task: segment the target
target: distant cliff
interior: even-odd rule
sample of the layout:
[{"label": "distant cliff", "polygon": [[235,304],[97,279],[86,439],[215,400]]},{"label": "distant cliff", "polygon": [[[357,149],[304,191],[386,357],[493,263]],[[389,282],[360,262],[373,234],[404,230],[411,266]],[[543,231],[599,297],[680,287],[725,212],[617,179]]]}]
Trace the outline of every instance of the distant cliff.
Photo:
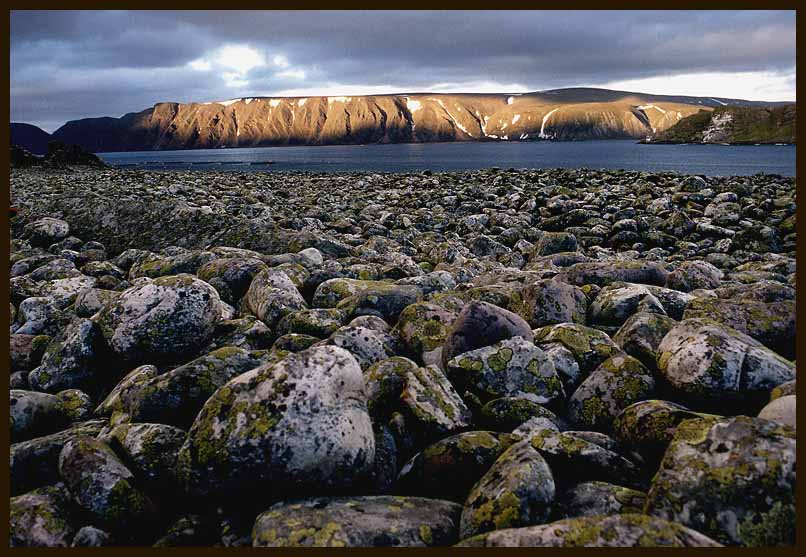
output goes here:
[{"label": "distant cliff", "polygon": [[520,94],[417,94],[338,97],[246,98],[204,103],[159,103],[152,108],[118,118],[91,118],[68,122],[53,134],[53,139],[78,144],[93,152],[113,151],[299,145],[352,144],[451,141],[501,141],[545,139],[572,140],[602,138],[643,138],[664,130],[702,109],[709,110],[727,103],[752,104],[741,100],[640,94],[600,89],[575,88]]},{"label": "distant cliff", "polygon": [[727,106],[718,108],[712,111],[702,111],[684,118],[680,122],[653,137],[650,143],[709,143],[756,144],[796,143],[796,104],[788,104],[783,106],[773,107]]}]

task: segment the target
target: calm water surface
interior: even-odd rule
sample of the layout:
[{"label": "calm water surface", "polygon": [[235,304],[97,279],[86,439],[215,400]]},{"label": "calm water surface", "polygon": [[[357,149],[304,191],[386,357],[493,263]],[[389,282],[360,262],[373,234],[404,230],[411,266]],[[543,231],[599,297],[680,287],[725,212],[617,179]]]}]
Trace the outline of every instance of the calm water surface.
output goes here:
[{"label": "calm water surface", "polygon": [[481,169],[495,166],[503,168],[546,168],[553,167],[655,171],[673,171],[689,174],[718,175],[751,175],[760,173],[795,176],[796,147],[789,145],[732,146],[718,145],[640,145],[632,140],[601,140],[577,142],[550,142],[445,143],[350,146],[316,146],[103,153],[98,155],[108,163],[126,168],[260,171],[292,171],[332,172],[347,171],[391,172],[421,171],[428,169],[435,171],[456,171]]}]

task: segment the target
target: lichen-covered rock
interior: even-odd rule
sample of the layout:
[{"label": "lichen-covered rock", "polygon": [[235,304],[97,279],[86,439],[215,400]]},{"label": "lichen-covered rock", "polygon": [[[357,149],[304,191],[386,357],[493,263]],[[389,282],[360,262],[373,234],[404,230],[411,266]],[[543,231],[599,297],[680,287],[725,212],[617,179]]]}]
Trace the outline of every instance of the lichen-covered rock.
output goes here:
[{"label": "lichen-covered rock", "polygon": [[[606,333],[582,325],[566,323],[543,327],[534,331],[534,341],[538,346],[542,346],[553,343],[558,343],[571,352],[579,367],[578,381],[582,381],[594,369],[608,358],[619,351],[618,347]],[[570,385],[571,390],[579,384],[575,382]]]},{"label": "lichen-covered rock", "polygon": [[148,510],[149,503],[138,486],[134,476],[107,445],[100,441],[86,437],[79,437],[66,442],[59,456],[59,472],[76,503],[92,516],[97,523],[113,531],[131,531],[144,517]]},{"label": "lichen-covered rock", "polygon": [[12,443],[22,441],[57,431],[68,423],[68,417],[65,412],[61,399],[54,395],[24,390],[10,390],[10,433]]},{"label": "lichen-covered rock", "polygon": [[533,341],[533,333],[527,322],[516,314],[487,302],[471,301],[464,306],[454,322],[444,344],[442,355],[443,368],[447,369],[447,363],[455,357],[466,352],[492,345],[500,341],[520,336],[529,341]]},{"label": "lichen-covered rock", "polygon": [[56,396],[60,400],[65,417],[71,422],[75,422],[85,420],[89,418],[93,411],[93,406],[92,401],[88,394],[78,389],[67,389],[57,393]]},{"label": "lichen-covered rock", "polygon": [[366,369],[373,364],[396,355],[399,351],[399,343],[395,337],[382,332],[361,327],[346,326],[338,329],[327,339],[322,343],[340,347],[350,352],[358,361],[362,369]]},{"label": "lichen-covered rock", "polygon": [[796,394],[796,381],[795,379],[782,383],[773,389],[770,394],[770,399],[771,401],[783,396],[794,395]]},{"label": "lichen-covered rock", "polygon": [[155,366],[146,364],[135,368],[125,375],[98,406],[95,410],[95,414],[99,416],[111,416],[116,413],[121,414],[127,411],[132,402],[144,385],[159,374],[158,370]]},{"label": "lichen-covered rock", "polygon": [[261,259],[251,258],[226,257],[209,261],[198,269],[197,276],[214,287],[223,301],[230,304],[235,304],[243,297],[256,275],[269,268]]},{"label": "lichen-covered rock", "polygon": [[422,291],[413,285],[379,283],[382,285],[363,288],[351,296],[342,300],[337,304],[338,308],[344,310],[348,316],[374,315],[382,318],[392,326],[396,323],[401,312],[408,306],[422,300]]},{"label": "lichen-covered rock", "polygon": [[741,403],[744,408],[753,406],[755,399],[768,397],[769,391],[776,386],[795,377],[795,368],[791,363],[748,336],[708,319],[688,319],[679,323],[664,337],[658,348],[658,368],[664,379],[681,398],[706,409],[721,410],[726,403]]},{"label": "lichen-covered rock", "polygon": [[699,289],[712,289],[716,288],[720,285],[723,274],[718,268],[708,262],[699,260],[700,261],[684,261],[672,272],[668,274],[665,287],[672,289],[687,292]]},{"label": "lichen-covered rock", "polygon": [[655,382],[651,373],[636,359],[624,353],[619,353],[609,358],[593,371],[573,393],[568,400],[568,414],[570,422],[580,428],[604,432],[610,432],[615,419],[623,409],[636,402],[650,398],[655,388]]},{"label": "lichen-covered rock", "polygon": [[243,310],[255,316],[271,328],[275,327],[284,316],[294,311],[307,309],[307,304],[295,285],[285,273],[279,270],[270,268],[259,273],[255,276],[242,300],[242,306]]},{"label": "lichen-covered rock", "polygon": [[188,274],[161,277],[128,289],[121,294],[120,298],[105,307],[92,319],[98,323],[107,343],[116,354],[128,361],[141,362],[176,361],[194,352],[209,342],[220,318],[220,299],[217,292],[208,284]]},{"label": "lichen-covered rock", "polygon": [[420,276],[409,277],[398,280],[396,284],[411,285],[416,286],[422,293],[426,297],[434,293],[442,292],[456,288],[456,281],[450,272],[446,271],[434,271]]},{"label": "lichen-covered rock", "polygon": [[757,547],[794,544],[796,527],[795,515],[796,442],[794,429],[762,419],[739,416],[730,418],[686,420],[680,424],[666,452],[648,495],[645,511],[649,514],[676,521],[712,537],[723,544]]},{"label": "lichen-covered rock", "polygon": [[48,247],[52,244],[60,241],[69,236],[70,228],[68,223],[59,219],[49,217],[45,217],[28,224],[24,227],[23,232],[24,237],[29,241],[32,246]]},{"label": "lichen-covered rock", "polygon": [[527,439],[510,446],[494,463],[473,488],[464,504],[460,525],[460,537],[464,539],[488,531],[543,523],[550,515],[555,495],[555,484],[551,469],[544,459],[531,445]]},{"label": "lichen-covered rock", "polygon": [[219,526],[215,516],[211,513],[205,514],[185,514],[176,519],[158,540],[154,542],[153,547],[209,546],[217,544],[220,539]]},{"label": "lichen-covered rock", "polygon": [[602,288],[592,303],[589,309],[590,323],[610,327],[621,327],[630,317],[639,312],[666,315],[663,305],[645,285],[614,282]]},{"label": "lichen-covered rock", "polygon": [[295,333],[287,333],[277,338],[272,345],[272,351],[299,352],[318,344],[321,342],[319,338],[310,335]]},{"label": "lichen-covered rock", "polygon": [[453,502],[415,497],[368,496],[358,497],[318,498],[278,503],[257,517],[252,533],[253,545],[257,547],[364,547],[368,546],[411,547],[443,546],[452,544],[458,540],[457,523],[461,507]]},{"label": "lichen-covered rock", "polygon": [[290,333],[304,334],[320,338],[325,338],[329,336],[342,326],[345,318],[343,311],[332,308],[312,309],[295,311],[284,316],[279,322],[277,326],[277,335],[284,335]]},{"label": "lichen-covered rock", "polygon": [[[399,413],[401,418],[409,422],[409,434],[423,436],[427,442],[436,436],[465,428],[470,424],[470,414],[464,403],[445,376],[435,366],[420,368],[414,361],[401,357],[393,357],[374,364],[364,372],[369,411],[374,420],[379,421],[389,420],[394,414]],[[420,445],[423,439],[416,439]]]},{"label": "lichen-covered rock", "polygon": [[595,481],[591,482],[583,482],[576,485],[557,496],[554,515],[558,519],[592,516],[603,516],[619,514],[638,514],[642,513],[646,498],[646,493],[637,490],[612,484],[606,482]]},{"label": "lichen-covered rock", "polygon": [[[110,360],[109,350],[104,342],[101,330],[93,320],[79,318],[75,320],[48,344],[39,366],[33,370],[29,376],[29,381],[34,389],[49,392],[57,392],[65,389],[76,388],[84,390],[94,391],[110,379],[109,372],[114,370],[114,366]],[[108,375],[103,375],[106,370]]]},{"label": "lichen-covered rock", "polygon": [[130,467],[139,479],[145,480],[163,489],[176,490],[175,470],[178,453],[186,437],[186,432],[178,428],[169,425],[153,423],[118,424],[102,439],[111,446],[121,448],[120,452],[126,456]]},{"label": "lichen-covered rock", "polygon": [[[409,450],[414,450],[440,438],[469,428],[472,423],[471,413],[462,399],[454,389],[444,374],[436,366],[416,367],[404,370],[404,381],[398,397],[398,404],[388,406],[395,409],[405,426],[405,436],[397,429],[400,440],[401,454],[405,457],[411,454]],[[395,373],[401,373],[402,369],[398,369]],[[395,393],[391,388],[388,392]]]},{"label": "lichen-covered rock", "polygon": [[755,301],[747,299],[696,298],[688,304],[683,315],[683,319],[705,318],[714,320],[757,340],[772,350],[789,359],[794,358],[796,350],[796,303],[794,299],[769,302]]},{"label": "lichen-covered rock", "polygon": [[10,361],[10,371],[29,371],[38,366],[41,360],[47,346],[52,339],[47,335],[13,334],[10,337],[10,347],[9,351]]},{"label": "lichen-covered rock", "polygon": [[565,252],[575,252],[578,248],[578,242],[576,237],[572,234],[565,232],[545,232],[540,237],[537,242],[535,249],[535,254],[542,256]]},{"label": "lichen-covered rock", "polygon": [[491,400],[482,406],[480,413],[480,418],[484,426],[494,431],[510,432],[525,422],[536,417],[545,418],[555,423],[559,424],[561,420],[552,411],[530,399],[519,397],[502,397]]},{"label": "lichen-covered rock", "polygon": [[59,480],[58,467],[59,455],[65,443],[71,439],[83,436],[95,436],[101,431],[105,422],[101,420],[94,420],[76,424],[69,428],[55,433],[12,444],[10,448],[10,495],[16,495],[39,487],[56,484]]},{"label": "lichen-covered rock", "polygon": [[640,489],[644,484],[644,479],[638,466],[621,455],[572,433],[560,432],[555,429],[545,429],[532,433],[527,439],[534,449],[541,453],[551,467],[558,486],[564,487],[583,481],[599,480]]},{"label": "lichen-covered rock", "polygon": [[35,296],[26,298],[20,302],[16,318],[16,322],[12,325],[11,332],[17,334],[56,336],[65,326],[69,320],[70,316],[64,312],[59,303],[47,296]]},{"label": "lichen-covered rock", "polygon": [[71,541],[75,532],[75,525],[72,517],[70,495],[62,485],[44,487],[10,499],[10,547],[69,547]]},{"label": "lichen-covered rock", "polygon": [[395,329],[404,346],[425,365],[435,364],[442,366],[441,355],[444,343],[447,338],[451,326],[458,315],[432,302],[418,302],[408,306],[400,313]]},{"label": "lichen-covered rock", "polygon": [[120,294],[119,292],[97,288],[90,288],[78,294],[74,303],[76,316],[89,318],[102,309],[106,305],[119,298]]},{"label": "lichen-covered rock", "polygon": [[543,525],[494,531],[462,541],[458,546],[463,547],[720,547],[719,543],[696,531],[679,524],[640,514],[621,514],[610,516],[576,517]]},{"label": "lichen-covered rock", "polygon": [[612,339],[624,352],[637,359],[652,372],[657,369],[657,349],[665,335],[677,324],[675,320],[667,316],[655,313],[639,312],[628,318],[622,325]]},{"label": "lichen-covered rock", "polygon": [[123,411],[128,414],[133,422],[151,422],[172,425],[185,429],[189,427],[204,404],[216,390],[238,375],[257,367],[263,363],[259,356],[236,347],[223,347],[177,368],[144,381],[131,382],[130,392],[118,395],[127,402],[123,406]]},{"label": "lichen-covered rock", "polygon": [[84,526],[77,531],[70,546],[73,547],[100,547],[113,545],[113,537],[107,532],[93,526]]},{"label": "lichen-covered rock", "polygon": [[349,486],[373,464],[374,440],[370,419],[367,412],[363,378],[357,361],[345,349],[325,345],[291,355],[276,363],[262,366],[236,377],[213,394],[199,413],[180,452],[178,467],[179,477],[189,491],[231,498],[249,494],[256,486],[271,483],[272,489],[309,488],[324,490]]},{"label": "lichen-covered rock", "polygon": [[615,438],[622,446],[638,451],[648,462],[658,463],[673,437],[678,424],[685,420],[703,417],[715,417],[712,415],[694,412],[681,405],[662,400],[645,400],[632,404],[627,407],[618,415],[613,423],[612,431]]},{"label": "lichen-covered rock", "polygon": [[518,297],[510,306],[512,310],[526,320],[532,328],[536,328],[559,323],[576,323],[585,324],[588,301],[581,289],[564,282],[550,279],[546,279],[529,284],[521,290]]},{"label": "lichen-covered rock", "polygon": [[335,308],[342,301],[364,290],[372,288],[388,288],[390,285],[382,281],[364,280],[342,277],[336,277],[325,281],[319,284],[315,291],[312,301],[312,307],[319,308]]},{"label": "lichen-covered rock", "polygon": [[36,281],[46,281],[69,278],[75,277],[81,275],[72,261],[62,258],[58,258],[38,267],[29,273],[29,277]]},{"label": "lichen-covered rock", "polygon": [[447,367],[448,376],[461,392],[468,390],[485,400],[506,396],[517,396],[529,399],[539,404],[557,404],[566,397],[563,385],[557,374],[552,361],[541,349],[522,337],[516,337],[501,341],[494,345],[462,353],[448,362]]},{"label": "lichen-covered rock", "polygon": [[262,350],[270,347],[274,338],[271,330],[264,323],[253,316],[248,315],[235,319],[219,321],[216,325],[212,339],[207,350],[212,351],[225,346],[232,346],[248,350]]},{"label": "lichen-covered rock", "polygon": [[472,488],[487,471],[501,454],[505,450],[516,440],[510,436],[487,431],[470,431],[451,436],[430,445],[418,453],[402,466],[398,477],[397,490],[413,495],[436,497],[460,502],[464,502]]},{"label": "lichen-covered rock", "polygon": [[796,396],[792,395],[788,395],[776,398],[769,403],[759,412],[758,417],[764,419],[769,420],[792,427],[794,429],[796,429]]},{"label": "lichen-covered rock", "polygon": [[581,286],[588,284],[595,284],[599,286],[605,286],[614,282],[623,282],[662,286],[666,283],[668,273],[661,263],[646,261],[623,261],[613,260],[611,261],[601,261],[583,262],[572,265],[557,276],[558,280],[564,280],[574,285]]},{"label": "lichen-covered rock", "polygon": [[214,253],[202,250],[182,250],[177,253],[163,256],[152,255],[139,260],[129,268],[129,278],[133,279],[142,277],[155,278],[183,274],[195,274],[205,265],[218,257]]}]

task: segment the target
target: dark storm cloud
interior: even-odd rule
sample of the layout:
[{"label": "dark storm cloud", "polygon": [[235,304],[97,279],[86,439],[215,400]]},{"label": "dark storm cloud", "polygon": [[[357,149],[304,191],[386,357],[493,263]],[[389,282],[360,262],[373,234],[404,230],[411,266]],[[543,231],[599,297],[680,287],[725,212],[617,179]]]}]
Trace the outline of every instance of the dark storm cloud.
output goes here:
[{"label": "dark storm cloud", "polygon": [[[703,72],[795,72],[795,12],[314,12],[134,12],[112,11],[53,12],[16,11],[11,16],[11,107],[13,120],[46,123],[51,129],[67,119],[139,111],[159,101],[203,101],[335,85],[377,87],[413,91],[440,84],[499,83],[534,90]],[[242,70],[223,67],[215,52],[226,45],[246,45],[264,57],[267,64]],[[194,60],[212,64],[210,71],[193,70],[188,64]]]}]

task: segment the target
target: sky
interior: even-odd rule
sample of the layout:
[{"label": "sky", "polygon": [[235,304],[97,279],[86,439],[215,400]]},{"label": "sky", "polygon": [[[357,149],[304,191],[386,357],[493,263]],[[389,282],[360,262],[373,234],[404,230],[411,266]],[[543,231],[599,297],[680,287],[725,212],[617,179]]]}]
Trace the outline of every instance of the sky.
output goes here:
[{"label": "sky", "polygon": [[311,96],[430,92],[490,92],[511,93],[586,86],[652,93],[785,101],[795,101],[795,11],[778,11],[236,11],[12,11],[10,33],[11,120],[31,123],[51,132],[69,120],[142,111],[158,102],[204,102],[254,96]]}]

